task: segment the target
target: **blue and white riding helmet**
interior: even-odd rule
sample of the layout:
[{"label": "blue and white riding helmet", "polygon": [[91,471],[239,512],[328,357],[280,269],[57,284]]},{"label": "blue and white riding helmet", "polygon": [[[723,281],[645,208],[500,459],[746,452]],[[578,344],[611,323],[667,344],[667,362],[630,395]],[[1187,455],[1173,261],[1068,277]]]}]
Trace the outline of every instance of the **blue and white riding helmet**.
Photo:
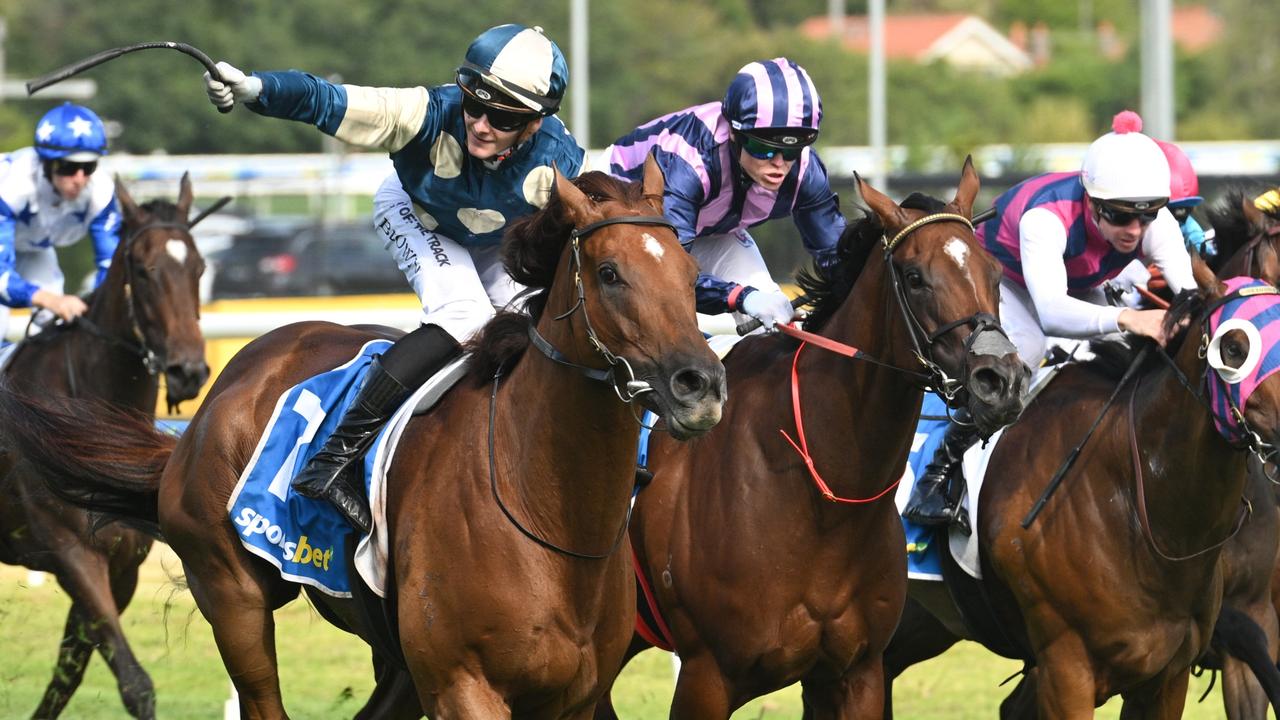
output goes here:
[{"label": "blue and white riding helmet", "polygon": [[722,112],[734,130],[783,147],[805,146],[813,143],[817,138],[822,117],[822,103],[816,87],[807,72],[798,64],[786,58],[776,58],[770,60],[753,62],[742,67],[729,86],[722,104]]},{"label": "blue and white riding helmet", "polygon": [[43,161],[63,159],[73,162],[91,162],[108,153],[105,127],[98,115],[85,107],[65,102],[46,113],[37,123],[34,136],[36,152]]},{"label": "blue and white riding helmet", "polygon": [[550,116],[558,111],[568,83],[568,68],[564,57],[558,46],[544,35],[540,27],[529,28],[518,24],[505,24],[487,30],[472,42],[466,53],[464,63],[457,69],[457,84],[473,96],[496,107],[511,107],[514,100],[516,109],[529,110],[543,116]]}]

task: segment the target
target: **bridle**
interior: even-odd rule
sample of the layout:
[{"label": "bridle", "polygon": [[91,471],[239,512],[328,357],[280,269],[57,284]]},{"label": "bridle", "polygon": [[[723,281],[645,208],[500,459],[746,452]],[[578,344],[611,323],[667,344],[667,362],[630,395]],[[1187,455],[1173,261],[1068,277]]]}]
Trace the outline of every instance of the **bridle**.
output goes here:
[{"label": "bridle", "polygon": [[[531,321],[528,332],[531,342],[541,353],[554,362],[574,370],[590,380],[609,384],[621,402],[629,404],[641,394],[654,391],[649,382],[637,379],[630,363],[610,350],[600,339],[591,323],[585,300],[585,290],[581,274],[582,263],[580,253],[582,239],[601,228],[619,224],[659,226],[675,230],[674,225],[663,216],[640,216],[610,217],[570,231],[571,255],[570,268],[573,273],[577,296],[574,305],[553,319],[558,321],[567,319],[581,308],[590,346],[610,365],[607,369],[592,368],[572,362],[539,333]],[[498,506],[510,523],[522,534],[537,544],[551,551],[577,559],[600,560],[611,557],[626,537],[632,514],[633,503],[629,503],[623,522],[608,549],[599,553],[580,552],[563,547],[538,535],[521,523],[502,501],[497,484],[494,444],[497,394],[503,371],[501,366],[495,371],[490,401],[487,441],[491,492]],[[625,382],[620,384],[619,373],[625,373]]]},{"label": "bridle", "polygon": [[133,288],[133,265],[131,253],[133,243],[141,234],[152,229],[169,228],[188,232],[194,223],[160,222],[151,222],[132,230],[123,241],[122,258],[124,266],[124,284],[123,289],[127,314],[134,342],[132,343],[107,333],[85,316],[78,317],[75,324],[92,334],[131,352],[141,359],[144,367],[150,376],[156,376],[163,367],[163,359],[149,345],[140,323]]},{"label": "bridle", "polygon": [[[675,232],[675,226],[663,216],[619,216],[601,220],[572,230],[570,234],[571,252],[570,268],[573,273],[576,290],[576,302],[568,310],[553,318],[558,321],[566,319],[580,309],[586,326],[588,343],[609,365],[608,369],[595,369],[572,362],[541,335],[531,322],[528,332],[532,344],[547,357],[556,363],[572,368],[589,379],[610,385],[619,399],[625,403],[630,403],[640,395],[653,391],[649,382],[637,378],[631,365],[626,359],[613,353],[599,338],[591,322],[585,300],[585,288],[582,280],[580,251],[582,239],[604,227],[621,224],[665,227]],[[620,373],[626,381],[620,382]]]},{"label": "bridle", "polygon": [[[933,347],[941,337],[960,327],[973,328],[964,341],[964,358],[961,370],[962,377],[968,377],[970,354],[991,354],[998,349],[1000,355],[1016,352],[996,317],[986,312],[978,312],[944,324],[931,333],[926,330],[908,302],[898,267],[893,262],[893,253],[905,238],[918,229],[926,225],[943,222],[959,222],[972,231],[974,226],[969,218],[961,214],[943,212],[928,214],[903,227],[892,238],[882,237],[886,270],[898,305],[908,328],[914,356],[927,372],[918,373],[898,368],[923,380],[923,387],[936,393],[946,401],[949,412],[964,384],[963,379],[952,378],[933,358]],[[996,332],[1000,338],[983,339],[983,334]]]}]

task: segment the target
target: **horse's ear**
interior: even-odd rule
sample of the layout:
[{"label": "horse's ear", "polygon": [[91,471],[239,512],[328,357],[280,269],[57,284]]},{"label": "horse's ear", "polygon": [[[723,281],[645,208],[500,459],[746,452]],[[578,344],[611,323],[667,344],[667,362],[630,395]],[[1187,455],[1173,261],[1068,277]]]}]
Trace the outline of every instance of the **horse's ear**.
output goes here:
[{"label": "horse's ear", "polygon": [[121,208],[125,217],[130,218],[137,217],[140,213],[140,209],[129,194],[124,184],[118,174],[114,178],[115,195],[117,202]]},{"label": "horse's ear", "polygon": [[555,179],[554,183],[555,193],[564,209],[565,216],[576,224],[584,224],[583,220],[587,217],[591,200],[565,176],[561,173],[557,167],[553,164]]},{"label": "horse's ear", "polygon": [[980,181],[973,164],[972,156],[968,155],[965,160],[960,181],[955,197],[952,202],[965,217],[971,216],[973,204],[980,187]]},{"label": "horse's ear", "polygon": [[1258,278],[1274,285],[1280,282],[1280,259],[1274,246],[1271,242],[1262,242],[1257,245]]},{"label": "horse's ear", "polygon": [[1225,284],[1220,283],[1217,277],[1207,263],[1202,259],[1198,253],[1192,253],[1191,257],[1193,276],[1198,287],[1208,300],[1212,301],[1222,296],[1226,291]]},{"label": "horse's ear", "polygon": [[192,186],[188,172],[184,172],[180,182],[180,192],[178,202],[176,208],[177,216],[183,224],[187,224],[189,211],[193,202],[193,195]]},{"label": "horse's ear", "polygon": [[890,198],[876,190],[855,172],[855,184],[861,197],[866,204],[880,219],[882,225],[886,228],[901,228],[907,224],[900,207]]},{"label": "horse's ear", "polygon": [[662,214],[665,180],[662,170],[658,164],[654,153],[652,151],[645,159],[642,187],[644,197],[658,214]]}]

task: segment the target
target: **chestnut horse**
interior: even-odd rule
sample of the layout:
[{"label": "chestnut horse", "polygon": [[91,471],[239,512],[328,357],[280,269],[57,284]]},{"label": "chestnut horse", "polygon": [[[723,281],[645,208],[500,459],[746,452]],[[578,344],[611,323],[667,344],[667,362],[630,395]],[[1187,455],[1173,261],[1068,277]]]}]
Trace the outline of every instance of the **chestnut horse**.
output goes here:
[{"label": "chestnut horse", "polygon": [[[190,180],[183,176],[178,204],[158,199],[138,207],[118,180],[115,194],[123,216],[122,236],[104,281],[90,299],[88,312],[74,323],[49,327],[19,345],[3,376],[9,387],[49,399],[93,398],[128,408],[154,419],[161,370],[165,375],[169,406],[195,397],[208,376],[199,321],[198,280],[205,266],[188,230],[188,213],[193,199]],[[36,472],[0,429],[0,496],[8,501],[0,503],[0,561],[53,573],[72,601],[53,674],[35,717],[58,717],[80,683],[93,650],[98,649],[116,677],[125,708],[135,717],[154,718],[154,687],[124,638],[119,618],[136,589],[138,568],[152,546],[149,536],[117,524],[91,531],[89,514],[66,503],[46,490],[46,483],[61,483],[60,475]]]},{"label": "chestnut horse", "polygon": [[[1222,547],[1244,521],[1247,454],[1219,435],[1201,389],[1216,380],[1203,357],[1207,311],[1219,302],[1224,288],[1199,259],[1193,263],[1200,293],[1190,293],[1171,309],[1166,326],[1173,329],[1190,319],[1191,330],[1182,330],[1170,344],[1169,356],[1156,349],[1122,389],[1040,516],[1025,530],[1022,523],[1051,477],[1081,438],[1086,422],[1102,413],[1133,355],[1110,343],[1097,346],[1102,360],[1068,366],[1029,406],[1019,422],[1005,431],[988,464],[975,531],[981,536],[982,592],[1001,633],[976,639],[1028,663],[1024,680],[1002,707],[1002,717],[1087,717],[1110,696],[1122,695],[1124,718],[1179,718],[1185,702],[1190,665],[1207,649],[1223,595]],[[972,637],[942,583],[911,583],[912,600],[885,659],[891,675],[950,646],[957,637]],[[1257,438],[1250,447],[1257,452],[1280,436],[1280,377],[1272,376],[1256,388],[1242,414]],[[1248,336],[1236,329],[1223,335],[1222,355],[1233,368],[1241,365],[1250,350]]]},{"label": "chestnut horse", "polygon": [[[548,207],[510,227],[504,247],[505,267],[524,285],[547,290],[529,305],[535,318],[501,313],[473,346],[472,371],[430,414],[411,420],[388,476],[389,594],[394,594],[399,645],[417,694],[391,694],[401,705],[379,711],[381,717],[484,718],[586,718],[619,669],[634,624],[634,582],[629,555],[619,549],[628,521],[638,435],[634,399],[662,416],[664,429],[682,440],[706,432],[720,419],[725,373],[696,326],[693,291],[697,268],[661,214],[662,174],[652,159],[646,165],[643,188],[591,172],[571,182],[558,174]],[[133,432],[113,449],[82,432],[59,440],[83,464],[97,459],[103,480],[81,471],[73,489],[101,505],[155,522],[181,559],[198,606],[209,621],[246,718],[285,718],[276,668],[272,612],[297,596],[300,588],[243,547],[227,515],[227,502],[281,393],[298,382],[350,359],[375,332],[315,322],[284,327],[252,342],[229,363],[176,447],[153,434]],[[369,640],[374,634],[351,601],[307,590],[323,616]],[[65,452],[45,451],[40,462],[57,465]]]},{"label": "chestnut horse", "polygon": [[[655,480],[638,498],[631,532],[638,568],[651,587],[682,662],[670,717],[703,720],[724,718],[751,699],[801,680],[809,718],[878,717],[883,700],[881,654],[897,623],[906,591],[905,544],[891,493],[906,458],[925,386],[945,393],[968,407],[986,434],[1017,418],[1028,373],[997,323],[999,266],[977,243],[968,219],[980,181],[967,160],[956,195],[949,205],[919,196],[912,207],[900,206],[859,179],[860,193],[874,213],[844,233],[840,264],[824,278],[802,277],[802,285],[818,301],[805,326],[823,337],[806,344],[782,335],[746,337],[725,360],[734,390],[720,427],[687,446],[654,437],[648,459]],[[824,339],[857,347],[860,360],[820,349]],[[596,717],[614,717],[612,707],[603,702]],[[648,646],[637,636],[631,655]]]}]

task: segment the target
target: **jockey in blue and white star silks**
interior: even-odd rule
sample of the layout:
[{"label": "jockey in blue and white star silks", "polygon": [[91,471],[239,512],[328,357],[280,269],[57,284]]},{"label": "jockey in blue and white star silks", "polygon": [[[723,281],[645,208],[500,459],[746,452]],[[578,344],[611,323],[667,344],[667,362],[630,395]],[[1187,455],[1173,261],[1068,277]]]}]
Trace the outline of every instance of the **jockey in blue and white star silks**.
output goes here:
[{"label": "jockey in blue and white star silks", "polygon": [[791,216],[803,242],[820,270],[834,261],[835,246],[846,224],[824,167],[812,145],[818,136],[823,109],[816,87],[803,67],[785,58],[748,63],[735,76],[723,101],[695,106],[657,118],[616,141],[603,153],[612,174],[632,180],[641,178],[645,158],[652,153],[665,174],[664,212],[702,268],[697,287],[698,310],[705,313],[738,312],[758,318],[768,327],[792,319],[791,303],[772,279],[759,250],[747,229],[771,219]]},{"label": "jockey in blue and white star silks", "polygon": [[92,240],[97,272],[95,286],[103,280],[118,242],[121,218],[115,200],[113,182],[95,175],[98,159],[107,153],[107,140],[102,120],[90,109],[66,103],[46,113],[37,124],[34,135],[35,145],[0,156],[0,337],[7,328],[10,307],[44,307],[67,321],[85,312],[86,304],[77,296],[64,294],[64,276],[59,266],[55,248],[73,244],[88,234]]},{"label": "jockey in blue and white star silks", "polygon": [[239,102],[258,114],[309,123],[344,142],[388,151],[396,169],[375,195],[375,226],[423,302],[424,324],[398,341],[371,364],[364,386],[325,445],[295,479],[291,487],[303,496],[328,498],[359,529],[368,531],[370,519],[363,483],[346,472],[376,437],[378,430],[404,399],[459,352],[459,342],[467,339],[519,290],[502,266],[497,247],[507,224],[546,205],[554,183],[553,165],[572,178],[581,171],[585,154],[555,115],[568,84],[567,64],[559,48],[538,29],[506,24],[485,31],[471,43],[452,84],[428,88],[378,88],[334,84],[299,71],[253,73],[249,76],[225,62],[217,65],[221,80],[205,75],[206,90],[213,104],[226,109]]}]

